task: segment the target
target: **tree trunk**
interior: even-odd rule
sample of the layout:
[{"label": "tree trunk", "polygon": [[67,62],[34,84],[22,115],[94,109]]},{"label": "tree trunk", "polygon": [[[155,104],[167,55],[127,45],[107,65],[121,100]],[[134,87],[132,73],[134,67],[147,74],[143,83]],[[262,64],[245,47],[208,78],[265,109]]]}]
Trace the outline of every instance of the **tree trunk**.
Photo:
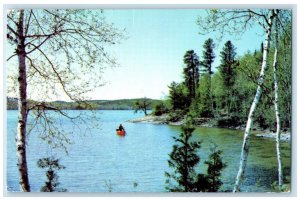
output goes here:
[{"label": "tree trunk", "polygon": [[26,155],[26,135],[27,113],[27,88],[26,67],[25,58],[26,54],[25,49],[25,39],[23,31],[24,14],[24,10],[20,10],[20,13],[18,25],[18,45],[16,50],[18,57],[19,68],[18,83],[18,113],[17,136],[16,143],[18,163],[17,164],[19,172],[19,180],[21,191],[28,192],[30,191],[30,187],[29,183],[27,166]]},{"label": "tree trunk", "polygon": [[275,48],[274,57],[273,68],[274,86],[274,90],[275,98],[274,103],[276,119],[277,126],[276,131],[276,150],[277,154],[278,170],[278,186],[280,190],[283,184],[282,162],[281,157],[280,138],[280,133],[281,125],[280,118],[280,114],[278,102],[278,89],[277,72],[278,61],[277,63],[278,45],[278,25],[277,27],[278,20],[276,20],[275,23]]},{"label": "tree trunk", "polygon": [[261,67],[260,75],[258,80],[258,84],[256,94],[252,103],[248,116],[248,118],[244,134],[244,138],[242,148],[240,160],[240,164],[234,187],[233,192],[237,192],[240,191],[240,186],[244,173],[247,162],[247,157],[248,157],[250,141],[249,142],[250,137],[253,120],[253,116],[256,108],[261,96],[262,90],[262,86],[264,82],[265,78],[265,74],[267,67],[267,55],[269,47],[269,45],[271,37],[271,31],[273,20],[275,16],[276,15],[274,10],[272,10],[272,13],[268,20],[268,24],[266,32],[266,38],[264,44],[263,55],[263,59]]}]

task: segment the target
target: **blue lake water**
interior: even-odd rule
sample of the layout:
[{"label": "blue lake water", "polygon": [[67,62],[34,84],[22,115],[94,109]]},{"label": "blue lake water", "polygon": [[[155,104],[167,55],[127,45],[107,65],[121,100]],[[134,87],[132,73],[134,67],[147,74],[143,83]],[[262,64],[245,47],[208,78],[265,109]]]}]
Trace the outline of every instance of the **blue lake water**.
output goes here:
[{"label": "blue lake water", "polygon": [[[38,159],[53,156],[60,159],[60,164],[66,167],[58,172],[60,187],[64,188],[71,192],[108,192],[110,188],[112,192],[165,192],[165,171],[170,172],[167,161],[174,144],[173,136],[178,136],[180,132],[180,127],[176,126],[147,124],[143,123],[128,123],[127,120],[143,116],[142,112],[134,115],[133,111],[114,111],[95,111],[96,118],[89,119],[86,123],[76,126],[66,119],[53,115],[54,120],[64,132],[74,131],[76,133],[67,135],[73,143],[67,146],[68,150],[68,156],[60,149],[53,149],[39,137],[43,136],[41,127],[36,128],[28,135],[27,158],[31,191],[39,192],[46,179],[45,170],[38,168],[36,164]],[[238,168],[243,135],[242,131],[212,128],[197,128],[194,133],[193,140],[203,140],[202,146],[198,154],[201,160],[197,168],[197,172],[205,172],[207,167],[204,163],[209,153],[211,142],[216,143],[223,152],[223,159],[228,165],[222,174],[223,190],[231,190]],[[264,139],[252,137],[249,159],[242,188],[243,191],[258,192],[272,191],[271,185],[277,178],[276,174],[277,168],[276,160],[275,141],[271,139]],[[15,142],[17,119],[17,111],[7,111],[7,115],[6,178],[8,191],[19,191],[16,153],[15,148]],[[290,176],[290,143],[283,142],[282,147],[282,153],[285,176]],[[117,136],[115,130],[121,122],[128,133],[125,137]],[[74,115],[82,111],[65,111]],[[100,123],[99,127],[89,127],[96,123]],[[90,113],[90,111],[83,112]]]}]

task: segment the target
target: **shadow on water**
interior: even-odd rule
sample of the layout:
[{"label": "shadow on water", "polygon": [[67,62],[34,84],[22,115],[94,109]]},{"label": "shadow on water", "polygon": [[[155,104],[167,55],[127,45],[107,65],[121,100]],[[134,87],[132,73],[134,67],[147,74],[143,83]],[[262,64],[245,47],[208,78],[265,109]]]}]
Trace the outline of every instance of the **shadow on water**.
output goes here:
[{"label": "shadow on water", "polygon": [[[246,169],[245,174],[245,178],[241,186],[241,191],[246,192],[254,192],[258,190],[256,189],[260,189],[260,192],[267,192],[274,191],[272,188],[272,184],[278,180],[278,173],[276,168],[267,168],[256,165],[248,165]],[[290,182],[288,178],[289,178],[291,169],[289,168],[291,167],[285,167],[283,171],[285,179],[285,182]]]}]

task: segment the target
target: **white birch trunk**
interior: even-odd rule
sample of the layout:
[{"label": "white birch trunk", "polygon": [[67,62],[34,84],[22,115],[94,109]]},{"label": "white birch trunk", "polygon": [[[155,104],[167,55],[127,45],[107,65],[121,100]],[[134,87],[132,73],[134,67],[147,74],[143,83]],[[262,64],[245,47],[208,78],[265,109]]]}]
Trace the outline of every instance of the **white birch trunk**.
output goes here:
[{"label": "white birch trunk", "polygon": [[246,126],[244,134],[244,138],[241,152],[240,163],[239,168],[234,187],[233,192],[239,192],[240,190],[240,185],[244,174],[248,156],[249,150],[250,140],[249,142],[253,120],[253,116],[256,108],[261,96],[262,90],[262,86],[264,82],[265,78],[265,74],[267,67],[267,55],[269,47],[270,40],[271,38],[271,29],[273,21],[275,14],[274,10],[272,10],[272,13],[268,20],[268,26],[266,32],[266,38],[264,44],[263,55],[263,59],[261,67],[260,75],[258,80],[258,84],[255,96],[250,109]]},{"label": "white birch trunk", "polygon": [[27,113],[27,88],[26,67],[25,58],[26,54],[25,49],[25,39],[23,31],[24,14],[24,10],[20,10],[20,14],[18,24],[18,28],[17,32],[19,36],[18,37],[18,45],[16,50],[18,57],[19,68],[18,83],[18,114],[17,135],[16,144],[17,152],[17,156],[18,162],[17,164],[19,172],[19,182],[21,191],[28,192],[30,191],[30,187],[29,183],[27,166],[26,153],[26,135]]},{"label": "white birch trunk", "polygon": [[273,68],[274,86],[274,90],[275,98],[274,103],[276,119],[277,126],[276,129],[276,150],[277,154],[278,170],[278,186],[280,190],[283,184],[282,161],[281,158],[280,137],[280,131],[281,127],[280,118],[280,114],[278,102],[278,89],[277,72],[278,61],[277,63],[278,45],[278,30],[277,21],[276,19],[275,26],[275,48],[274,57]]}]

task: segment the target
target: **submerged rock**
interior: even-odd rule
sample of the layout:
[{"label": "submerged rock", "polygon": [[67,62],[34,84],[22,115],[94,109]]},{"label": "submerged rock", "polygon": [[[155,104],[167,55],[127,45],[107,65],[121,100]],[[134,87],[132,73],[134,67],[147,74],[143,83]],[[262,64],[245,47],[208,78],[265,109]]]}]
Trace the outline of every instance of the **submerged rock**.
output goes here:
[{"label": "submerged rock", "polygon": [[[258,133],[260,134],[255,134],[255,136],[265,138],[271,138],[276,139],[276,133]],[[286,132],[288,133],[281,133],[280,136],[281,141],[290,141],[290,132]]]}]

